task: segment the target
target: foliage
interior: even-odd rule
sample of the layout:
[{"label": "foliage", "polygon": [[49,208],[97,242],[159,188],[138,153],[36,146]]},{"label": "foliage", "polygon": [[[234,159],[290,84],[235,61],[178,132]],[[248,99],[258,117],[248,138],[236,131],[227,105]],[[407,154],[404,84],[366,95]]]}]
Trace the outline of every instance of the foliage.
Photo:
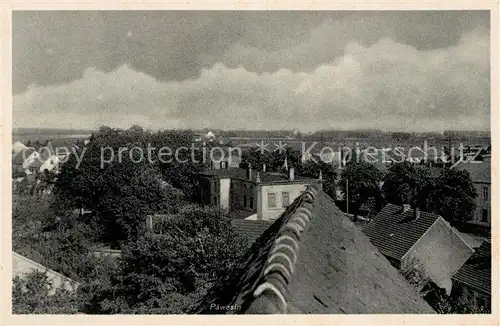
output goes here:
[{"label": "foliage", "polygon": [[13,227],[13,250],[20,254],[69,277],[78,280],[83,276],[91,276],[90,270],[94,264],[93,257],[87,257],[87,253],[91,250],[93,244],[100,236],[100,232],[94,222],[87,217],[81,217],[77,214],[70,213],[65,216],[56,216],[49,204],[44,200],[31,197],[19,197],[14,200],[12,223]]},{"label": "foliage", "polygon": [[488,307],[479,306],[475,300],[470,299],[460,291],[453,291],[451,295],[447,295],[445,290],[436,286],[430,279],[420,262],[416,260],[411,260],[402,265],[401,271],[402,274],[412,286],[425,300],[435,311],[441,314],[462,314],[485,313],[491,313]]},{"label": "foliage", "polygon": [[468,220],[472,217],[476,206],[475,201],[477,194],[473,183],[468,172],[464,170],[448,169],[443,172],[436,180],[436,185],[430,200],[430,207],[435,213],[440,215],[449,222],[454,224],[464,222]]},{"label": "foliage", "polygon": [[434,180],[428,168],[424,166],[412,164],[408,162],[394,163],[389,169],[384,181],[383,190],[386,200],[390,203],[397,205],[409,204],[413,207],[418,207],[425,210],[428,208],[430,198],[429,195],[434,187]]},{"label": "foliage", "polygon": [[206,289],[222,274],[226,273],[244,252],[247,244],[237,237],[233,230],[228,216],[219,211],[195,206],[188,206],[159,223],[155,223],[154,232],[142,229],[138,238],[123,245],[121,264],[106,284],[91,282],[82,286],[82,292],[86,293],[85,312],[90,313],[183,313],[188,306],[205,293]]},{"label": "foliage", "polygon": [[48,278],[47,274],[34,271],[23,278],[18,277],[14,278],[13,282],[12,305],[14,314],[72,314],[77,312],[77,303],[75,294],[65,289],[55,289],[52,283]]},{"label": "foliage", "polygon": [[340,186],[343,193],[348,196],[350,205],[352,204],[354,215],[354,220],[356,220],[358,211],[361,205],[371,197],[379,197],[379,193],[380,189],[379,184],[383,178],[383,173],[377,169],[374,165],[363,161],[358,162],[356,161],[351,161],[346,166],[341,175]]},{"label": "foliage", "polygon": [[73,154],[70,160],[63,167],[56,184],[54,205],[59,211],[72,208],[85,208],[94,212],[107,237],[106,241],[114,243],[136,235],[138,225],[144,221],[146,215],[156,212],[175,210],[180,203],[181,193],[162,180],[162,169],[155,163],[153,154],[148,158],[148,146],[153,138],[151,134],[143,131],[140,127],[135,126],[126,131],[104,127],[92,136],[89,144],[85,149],[83,160],[79,166],[76,158]]}]

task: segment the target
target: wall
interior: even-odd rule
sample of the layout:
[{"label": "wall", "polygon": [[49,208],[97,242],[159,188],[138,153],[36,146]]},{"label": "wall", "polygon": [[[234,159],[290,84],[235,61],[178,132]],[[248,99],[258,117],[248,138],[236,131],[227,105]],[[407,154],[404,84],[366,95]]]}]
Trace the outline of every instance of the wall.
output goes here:
[{"label": "wall", "polygon": [[231,180],[228,178],[224,179],[219,179],[219,207],[222,209],[226,209],[227,211],[230,207],[230,190]]},{"label": "wall", "polygon": [[[236,179],[232,179],[230,187],[230,203],[231,211],[235,211],[239,212],[238,216],[242,216],[246,215],[249,216],[257,212],[257,207],[256,186],[253,182],[246,180]],[[245,207],[244,196],[247,198],[246,203]],[[249,205],[251,200],[253,205]]]},{"label": "wall", "polygon": [[[474,220],[470,222],[472,223],[491,227],[491,184],[485,183],[475,182],[474,185],[475,186],[477,195],[476,200],[476,208],[474,214]],[[482,210],[487,208],[488,212],[487,222],[482,222]],[[485,186],[488,190],[488,197],[485,199],[483,196],[483,189]]]},{"label": "wall", "polygon": [[[306,190],[308,184],[300,184],[296,184],[268,185],[262,185],[261,201],[262,203],[262,212],[261,216],[258,216],[258,219],[271,220],[278,218],[285,210],[285,207],[283,207],[283,203],[282,192],[289,192],[289,203],[291,204],[302,192]],[[276,208],[268,208],[268,193],[276,193]]]},{"label": "wall", "polygon": [[474,252],[449,225],[444,219],[440,218],[433,225],[407,254],[403,259],[403,265],[413,261],[418,261],[422,265],[426,272],[434,283],[439,286],[445,288],[448,292],[451,291],[451,278]]},{"label": "wall", "polygon": [[55,288],[65,288],[70,291],[76,290],[79,284],[66,277],[61,274],[49,269],[44,266],[29,259],[14,252],[12,254],[12,275],[14,279],[17,276],[21,277],[34,271],[47,272],[47,274],[52,283],[53,287],[51,294],[55,293]]}]

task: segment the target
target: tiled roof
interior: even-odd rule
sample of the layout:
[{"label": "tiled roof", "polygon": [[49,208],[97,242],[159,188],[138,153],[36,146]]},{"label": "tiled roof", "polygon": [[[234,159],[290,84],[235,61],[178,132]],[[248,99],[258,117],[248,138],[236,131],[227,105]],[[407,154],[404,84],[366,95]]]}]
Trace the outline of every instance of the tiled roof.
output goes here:
[{"label": "tiled roof", "polygon": [[380,211],[378,215],[374,217],[370,223],[363,228],[363,232],[369,237],[371,242],[378,248],[381,253],[395,259],[400,260],[408,251],[422,236],[440,216],[427,212],[421,211],[420,216],[417,220],[413,221],[413,210],[411,209],[403,213],[403,207],[391,204],[388,204]]},{"label": "tiled roof", "polygon": [[487,183],[491,183],[491,161],[487,161],[480,163],[462,162],[457,164],[454,168],[461,170],[467,170],[469,173],[472,181],[475,182]]},{"label": "tiled roof", "polygon": [[484,241],[481,245],[463,266],[458,271],[453,277],[453,279],[484,293],[491,294],[491,243],[488,241]]},{"label": "tiled roof", "polygon": [[[247,180],[247,170],[240,168],[234,168],[230,169],[222,169],[210,170],[202,172],[199,174],[210,176],[216,176],[220,178],[243,179]],[[252,177],[251,181],[256,183],[256,178],[258,173],[261,183],[270,183],[277,182],[281,183],[290,182],[287,174],[274,172],[265,172],[256,170],[252,170]],[[318,180],[310,178],[296,175],[293,182],[315,182]]]},{"label": "tiled roof", "polygon": [[[323,192],[310,187],[307,191],[296,199],[288,208],[257,240],[242,259],[239,265],[216,283],[190,312],[208,314],[234,313],[259,314],[297,314],[374,313],[430,313],[434,312],[412,288],[404,278],[377,250],[368,239],[335,205],[332,199]],[[218,307],[230,307],[222,310]]]},{"label": "tiled roof", "polygon": [[231,222],[234,228],[237,233],[246,237],[253,242],[258,238],[272,225],[272,221],[264,220],[254,220],[236,219]]}]

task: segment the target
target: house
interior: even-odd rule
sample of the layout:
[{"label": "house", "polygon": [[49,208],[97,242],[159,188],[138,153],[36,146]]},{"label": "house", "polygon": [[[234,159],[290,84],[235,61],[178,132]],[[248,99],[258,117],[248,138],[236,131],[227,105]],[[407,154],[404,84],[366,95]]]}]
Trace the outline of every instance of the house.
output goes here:
[{"label": "house", "polygon": [[251,166],[246,169],[239,168],[229,169],[217,169],[205,171],[199,174],[199,195],[200,203],[204,205],[212,205],[227,210],[236,218],[247,218],[252,217],[258,220],[269,220],[276,219],[279,215],[285,211],[286,207],[305,190],[307,186],[314,184],[321,184],[322,180],[296,176],[293,168],[289,169],[288,174],[262,171],[255,171]]},{"label": "house", "polygon": [[395,268],[402,269],[410,264],[420,264],[433,283],[446,290],[448,294],[451,290],[451,278],[475,251],[470,246],[453,227],[439,215],[422,211],[418,209],[410,209],[409,205],[400,206],[388,204],[363,228],[363,232],[368,236],[370,240]]},{"label": "house", "polygon": [[389,264],[368,239],[335,205],[332,199],[321,190],[310,186],[304,193],[297,198],[277,220],[273,222],[248,250],[239,264],[218,280],[215,284],[190,312],[200,314],[351,314],[374,313],[435,313],[432,309],[411,287],[401,274]]},{"label": "house", "polygon": [[468,223],[486,227],[489,229],[491,226],[491,161],[486,160],[480,163],[466,162],[460,162],[453,167],[455,169],[468,171],[471,179],[474,184],[477,193],[476,202],[476,209],[473,218]]},{"label": "house", "polygon": [[466,296],[469,302],[474,302],[478,306],[483,307],[491,311],[491,285],[492,281],[491,274],[491,242],[486,239],[476,251],[458,271],[452,278],[453,282],[452,296]]}]

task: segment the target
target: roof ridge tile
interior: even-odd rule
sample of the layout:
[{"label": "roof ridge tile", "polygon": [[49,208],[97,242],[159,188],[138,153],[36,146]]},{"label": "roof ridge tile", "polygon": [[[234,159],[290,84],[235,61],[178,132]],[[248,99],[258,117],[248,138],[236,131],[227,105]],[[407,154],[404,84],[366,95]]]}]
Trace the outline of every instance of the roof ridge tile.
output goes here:
[{"label": "roof ridge tile", "polygon": [[[295,202],[292,210],[283,213],[281,224],[269,251],[260,275],[253,292],[254,299],[250,304],[245,313],[251,313],[255,311],[261,311],[276,310],[271,313],[286,313],[288,292],[287,287],[294,272],[300,246],[300,238],[312,218],[312,207],[317,196],[317,190],[310,185],[303,194]],[[294,246],[286,245],[281,243],[284,238],[292,242]],[[280,300],[272,304],[271,310],[271,302],[272,298]],[[259,307],[266,304],[268,308]],[[267,295],[266,299],[260,297]]]}]

